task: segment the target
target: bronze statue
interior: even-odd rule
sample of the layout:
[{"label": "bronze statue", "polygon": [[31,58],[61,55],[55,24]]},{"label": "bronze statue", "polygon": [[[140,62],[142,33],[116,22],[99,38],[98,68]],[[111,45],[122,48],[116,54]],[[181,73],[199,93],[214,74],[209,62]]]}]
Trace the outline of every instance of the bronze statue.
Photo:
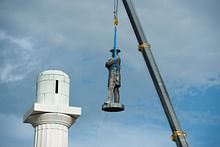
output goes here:
[{"label": "bronze statue", "polygon": [[119,89],[121,84],[120,67],[121,60],[119,56],[118,57],[118,53],[121,51],[118,49],[116,49],[116,60],[114,57],[114,49],[111,49],[110,52],[112,52],[112,58],[108,59],[108,60],[105,65],[109,72],[108,81],[108,98],[106,102],[104,103],[107,104],[112,103],[113,97],[114,95],[114,103],[119,103],[120,101]]}]

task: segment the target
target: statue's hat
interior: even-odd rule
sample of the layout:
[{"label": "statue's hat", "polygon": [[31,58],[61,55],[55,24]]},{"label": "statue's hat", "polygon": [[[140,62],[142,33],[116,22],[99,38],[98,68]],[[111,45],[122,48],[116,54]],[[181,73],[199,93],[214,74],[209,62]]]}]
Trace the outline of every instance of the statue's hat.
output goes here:
[{"label": "statue's hat", "polygon": [[[120,51],[120,49],[117,48],[116,51],[118,54]],[[110,52],[114,53],[114,49],[111,49]]]}]

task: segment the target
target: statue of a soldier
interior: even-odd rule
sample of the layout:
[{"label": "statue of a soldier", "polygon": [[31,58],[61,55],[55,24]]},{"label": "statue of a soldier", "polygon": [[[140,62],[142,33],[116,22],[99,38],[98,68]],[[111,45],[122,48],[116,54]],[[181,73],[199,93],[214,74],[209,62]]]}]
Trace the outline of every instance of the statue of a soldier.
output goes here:
[{"label": "statue of a soldier", "polygon": [[112,52],[112,57],[109,59],[108,60],[105,65],[108,70],[109,70],[108,83],[108,98],[106,102],[105,103],[105,104],[109,104],[112,103],[113,98],[114,96],[114,103],[119,103],[120,101],[119,89],[121,84],[120,67],[121,60],[119,56],[118,57],[118,53],[121,51],[118,49],[116,49],[116,57],[114,57],[114,49],[111,49],[110,52]]}]

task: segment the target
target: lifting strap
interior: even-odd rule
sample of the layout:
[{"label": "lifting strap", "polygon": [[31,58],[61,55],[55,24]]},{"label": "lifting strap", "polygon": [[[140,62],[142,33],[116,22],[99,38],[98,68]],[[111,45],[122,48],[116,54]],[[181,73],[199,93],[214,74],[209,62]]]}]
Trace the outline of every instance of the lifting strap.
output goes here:
[{"label": "lifting strap", "polygon": [[113,20],[114,26],[114,43],[113,47],[114,51],[114,62],[116,65],[117,50],[116,52],[117,44],[117,32],[118,18],[118,0],[114,0],[114,12],[113,10],[114,18],[114,22]]}]

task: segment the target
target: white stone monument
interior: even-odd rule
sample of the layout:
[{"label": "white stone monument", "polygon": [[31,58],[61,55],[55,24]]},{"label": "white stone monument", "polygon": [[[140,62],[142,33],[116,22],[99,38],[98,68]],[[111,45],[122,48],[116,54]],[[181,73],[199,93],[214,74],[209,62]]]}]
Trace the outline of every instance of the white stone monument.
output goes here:
[{"label": "white stone monument", "polygon": [[70,80],[67,74],[61,71],[55,70],[48,70],[40,73],[37,80],[37,92],[36,101],[30,109],[24,116],[23,123],[30,123],[35,128],[35,132],[34,147],[68,147],[68,129],[75,121],[81,114],[81,107],[73,107],[69,106],[69,92]]}]

